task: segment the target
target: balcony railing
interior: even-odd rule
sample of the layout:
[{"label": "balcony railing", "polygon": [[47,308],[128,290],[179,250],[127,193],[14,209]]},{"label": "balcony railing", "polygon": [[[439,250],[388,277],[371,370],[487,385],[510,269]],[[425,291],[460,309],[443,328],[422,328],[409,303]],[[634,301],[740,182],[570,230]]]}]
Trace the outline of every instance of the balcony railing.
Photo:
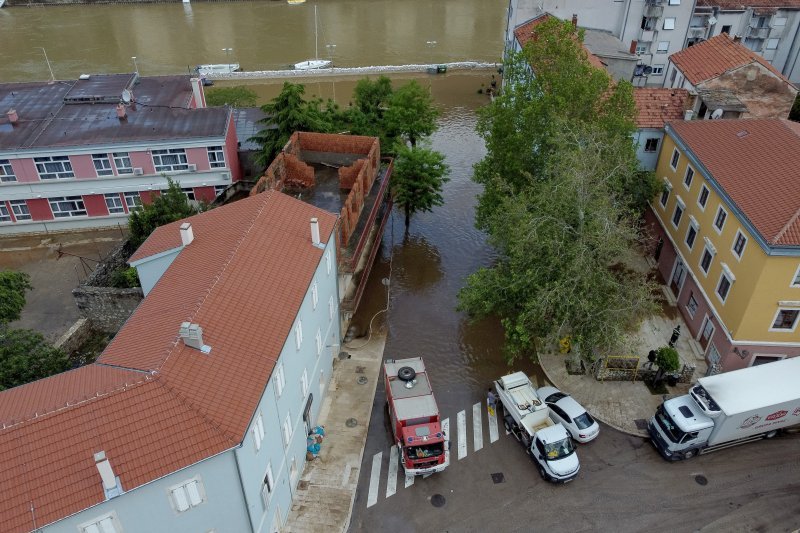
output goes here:
[{"label": "balcony railing", "polygon": [[770,28],[768,27],[749,27],[748,32],[746,36],[747,38],[760,39],[765,39],[769,36]]},{"label": "balcony railing", "polygon": [[640,30],[639,42],[654,42],[656,33],[654,30]]},{"label": "balcony railing", "polygon": [[657,18],[663,16],[664,7],[663,5],[655,4],[651,4],[649,3],[644,6],[643,15],[646,17]]}]

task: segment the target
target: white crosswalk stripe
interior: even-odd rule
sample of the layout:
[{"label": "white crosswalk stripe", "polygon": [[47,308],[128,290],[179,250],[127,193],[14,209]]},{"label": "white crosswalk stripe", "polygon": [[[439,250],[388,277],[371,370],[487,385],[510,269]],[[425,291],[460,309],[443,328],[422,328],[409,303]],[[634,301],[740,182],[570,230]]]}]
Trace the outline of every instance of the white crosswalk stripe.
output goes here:
[{"label": "white crosswalk stripe", "polygon": [[487,407],[490,439],[490,443],[496,442],[499,438],[498,434],[497,417],[496,408],[490,407],[487,399]]},{"label": "white crosswalk stripe", "polygon": [[397,483],[398,463],[399,456],[397,447],[395,444],[390,450],[388,477],[386,491],[386,496],[387,498],[395,494]]},{"label": "white crosswalk stripe", "polygon": [[466,431],[466,416],[465,411],[461,410],[457,415],[457,423],[458,445],[458,451],[457,455],[459,460],[463,459],[467,454]]},{"label": "white crosswalk stripe", "polygon": [[482,403],[477,403],[473,405],[472,413],[473,431],[473,451],[476,452],[483,448],[482,420]]},{"label": "white crosswalk stripe", "polygon": [[382,452],[379,452],[373,456],[372,467],[370,478],[370,482],[367,501],[367,507],[371,507],[377,503],[378,492],[382,458]]}]

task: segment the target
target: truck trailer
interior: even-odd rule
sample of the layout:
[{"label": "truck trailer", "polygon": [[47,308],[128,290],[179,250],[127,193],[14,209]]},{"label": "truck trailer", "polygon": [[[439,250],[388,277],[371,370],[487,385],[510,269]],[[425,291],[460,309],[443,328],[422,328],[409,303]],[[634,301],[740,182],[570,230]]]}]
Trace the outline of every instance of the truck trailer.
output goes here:
[{"label": "truck trailer", "polygon": [[774,437],[780,430],[800,423],[800,357],[797,357],[701,378],[690,390],[688,394],[665,401],[657,409],[655,414],[648,423],[648,430],[653,444],[664,458],[670,460],[680,460],[764,438]]}]

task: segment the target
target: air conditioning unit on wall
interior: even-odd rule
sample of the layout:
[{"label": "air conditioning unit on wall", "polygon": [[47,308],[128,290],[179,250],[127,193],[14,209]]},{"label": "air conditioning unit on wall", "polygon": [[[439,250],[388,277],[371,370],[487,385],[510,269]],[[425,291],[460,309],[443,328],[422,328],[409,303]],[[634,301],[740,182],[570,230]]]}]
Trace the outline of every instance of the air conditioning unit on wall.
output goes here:
[{"label": "air conditioning unit on wall", "polygon": [[188,171],[193,172],[197,170],[197,165],[195,164],[188,164]]},{"label": "air conditioning unit on wall", "polygon": [[133,175],[138,176],[144,175],[143,174],[143,169],[140,167],[135,167],[137,168],[133,168]]}]

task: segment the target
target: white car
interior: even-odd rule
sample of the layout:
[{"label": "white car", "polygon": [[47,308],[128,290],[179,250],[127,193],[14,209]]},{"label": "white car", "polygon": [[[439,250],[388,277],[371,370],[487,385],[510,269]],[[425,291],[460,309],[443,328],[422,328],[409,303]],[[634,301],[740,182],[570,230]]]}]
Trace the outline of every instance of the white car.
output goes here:
[{"label": "white car", "polygon": [[546,386],[538,389],[537,394],[546,404],[550,410],[550,417],[554,422],[562,424],[576,441],[586,443],[596,438],[599,433],[599,425],[577,401],[567,394],[560,391],[556,387]]}]

